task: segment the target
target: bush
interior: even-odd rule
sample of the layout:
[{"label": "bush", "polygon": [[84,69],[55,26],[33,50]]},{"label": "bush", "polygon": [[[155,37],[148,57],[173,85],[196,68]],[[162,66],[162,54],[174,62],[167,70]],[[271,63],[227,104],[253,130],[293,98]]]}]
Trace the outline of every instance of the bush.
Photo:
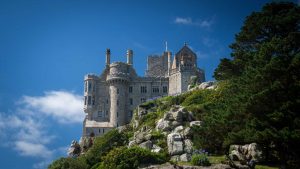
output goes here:
[{"label": "bush", "polygon": [[93,146],[89,149],[86,155],[87,163],[91,166],[95,165],[96,163],[101,162],[101,157],[105,156],[107,153],[115,147],[122,146],[124,146],[128,140],[127,136],[123,133],[119,133],[117,129],[113,129],[102,136],[101,137],[97,137],[95,138]]},{"label": "bush", "polygon": [[122,147],[111,150],[104,158],[103,156],[102,162],[98,169],[133,169],[137,168],[141,165],[150,164],[160,164],[165,162],[166,158],[164,154],[156,153],[154,153],[149,150],[144,149],[139,147],[125,148],[127,147]]},{"label": "bush", "polygon": [[208,159],[206,154],[194,154],[192,157],[191,162],[193,165],[204,166],[209,166],[212,164],[208,161],[210,160]]},{"label": "bush", "polygon": [[61,158],[55,161],[47,167],[49,168],[47,169],[86,169],[88,168],[88,164],[87,166],[85,159],[81,157],[77,158]]}]

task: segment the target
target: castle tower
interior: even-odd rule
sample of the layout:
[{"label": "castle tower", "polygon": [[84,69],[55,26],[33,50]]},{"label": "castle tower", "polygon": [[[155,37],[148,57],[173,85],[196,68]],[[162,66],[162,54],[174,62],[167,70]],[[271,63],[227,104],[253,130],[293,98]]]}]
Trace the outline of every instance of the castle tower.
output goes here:
[{"label": "castle tower", "polygon": [[92,114],[96,109],[96,88],[97,76],[95,75],[91,75],[89,74],[85,76],[84,81],[84,110],[87,114],[87,116],[89,120],[92,119]]},{"label": "castle tower", "polygon": [[110,99],[111,103],[110,108],[110,122],[112,126],[116,127],[121,126],[126,124],[126,116],[128,108],[127,101],[128,103],[128,85],[129,79],[127,71],[128,71],[128,64],[120,62],[116,62],[111,64],[110,65],[109,75],[107,76],[107,80],[109,87]]},{"label": "castle tower", "polygon": [[133,65],[133,51],[129,49],[127,51],[127,64],[132,65]]}]

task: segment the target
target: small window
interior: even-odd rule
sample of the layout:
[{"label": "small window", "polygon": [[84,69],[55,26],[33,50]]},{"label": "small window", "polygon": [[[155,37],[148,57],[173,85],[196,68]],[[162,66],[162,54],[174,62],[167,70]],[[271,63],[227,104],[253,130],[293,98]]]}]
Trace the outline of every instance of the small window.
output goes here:
[{"label": "small window", "polygon": [[141,93],[147,93],[147,87],[145,86],[141,86]]},{"label": "small window", "polygon": [[108,99],[106,99],[106,104],[108,104]]},{"label": "small window", "polygon": [[88,82],[88,90],[90,93],[92,86],[91,82]]},{"label": "small window", "polygon": [[117,100],[117,105],[119,105],[119,100]]},{"label": "small window", "polygon": [[102,117],[103,113],[100,111],[98,111],[98,117]]},{"label": "small window", "polygon": [[163,93],[167,93],[168,91],[168,90],[167,86],[163,86]]},{"label": "small window", "polygon": [[85,81],[85,92],[87,92],[87,81]]},{"label": "small window", "polygon": [[95,96],[93,96],[92,101],[92,105],[95,105]]},{"label": "small window", "polygon": [[88,96],[88,105],[91,105],[91,96]]},{"label": "small window", "polygon": [[117,88],[117,94],[119,94],[119,88]]},{"label": "small window", "polygon": [[117,116],[118,118],[119,114],[117,111]]},{"label": "small window", "polygon": [[133,89],[133,87],[131,86],[129,86],[129,93],[132,93]]},{"label": "small window", "polygon": [[157,86],[153,86],[152,89],[152,93],[159,93],[159,87]]},{"label": "small window", "polygon": [[147,100],[145,98],[141,98],[141,103],[143,103]]},{"label": "small window", "polygon": [[101,133],[101,129],[99,129],[99,133]]},{"label": "small window", "polygon": [[132,117],[133,113],[133,111],[130,111],[128,115],[130,117]]},{"label": "small window", "polygon": [[105,131],[103,127],[102,132],[103,134]]},{"label": "small window", "polygon": [[108,116],[108,110],[106,110],[106,116]]},{"label": "small window", "polygon": [[84,99],[84,105],[88,104],[87,103],[87,96],[85,96]]},{"label": "small window", "polygon": [[133,99],[131,98],[129,99],[130,105],[133,105]]}]

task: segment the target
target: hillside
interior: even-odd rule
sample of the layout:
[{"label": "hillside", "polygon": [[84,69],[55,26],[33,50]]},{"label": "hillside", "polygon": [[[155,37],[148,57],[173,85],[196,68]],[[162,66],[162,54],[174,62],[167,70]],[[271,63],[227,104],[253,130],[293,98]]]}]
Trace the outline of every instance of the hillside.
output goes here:
[{"label": "hillside", "polygon": [[[170,96],[147,102],[139,106],[135,111],[133,119],[130,124],[111,131],[98,138],[88,138],[81,141],[81,145],[74,143],[75,151],[72,158],[62,158],[50,164],[49,169],[60,168],[86,168],[99,169],[132,168],[145,167],[152,164],[163,164],[168,162],[167,166],[172,167],[185,164],[207,166],[214,164],[209,168],[254,168],[255,164],[277,165],[281,168],[300,168],[299,150],[300,134],[300,116],[299,112],[300,92],[300,9],[299,5],[291,3],[271,3],[265,5],[260,12],[254,12],[247,17],[241,30],[235,37],[235,42],[230,46],[232,59],[224,58],[216,69],[214,75],[218,87],[210,89],[203,89],[200,84],[199,89],[194,89],[189,92],[176,96]],[[256,168],[267,168],[257,165]],[[198,86],[199,84],[192,84],[192,86]]]}]

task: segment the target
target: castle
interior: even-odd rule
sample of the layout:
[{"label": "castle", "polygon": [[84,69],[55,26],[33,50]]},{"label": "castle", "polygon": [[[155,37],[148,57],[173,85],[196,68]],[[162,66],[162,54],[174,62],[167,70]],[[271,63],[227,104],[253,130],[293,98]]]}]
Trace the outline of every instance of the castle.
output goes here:
[{"label": "castle", "polygon": [[101,135],[113,128],[124,125],[130,122],[132,118],[134,108],[149,99],[170,95],[174,95],[179,94],[188,90],[188,86],[192,77],[196,77],[199,83],[205,81],[204,70],[197,68],[197,55],[185,44],[174,56],[173,61],[171,52],[167,50],[160,56],[156,55],[152,56],[148,56],[147,63],[147,68],[145,77],[141,77],[137,75],[133,66],[133,50],[127,50],[127,63],[119,62],[110,63],[110,49],[107,49],[106,54],[106,66],[102,74],[99,76],[91,74],[87,74],[84,78],[84,111],[86,114],[83,124],[83,137],[94,135]]}]

